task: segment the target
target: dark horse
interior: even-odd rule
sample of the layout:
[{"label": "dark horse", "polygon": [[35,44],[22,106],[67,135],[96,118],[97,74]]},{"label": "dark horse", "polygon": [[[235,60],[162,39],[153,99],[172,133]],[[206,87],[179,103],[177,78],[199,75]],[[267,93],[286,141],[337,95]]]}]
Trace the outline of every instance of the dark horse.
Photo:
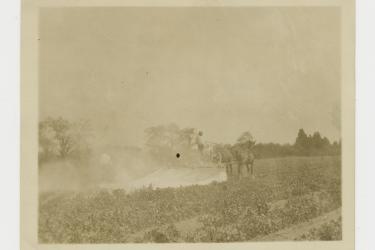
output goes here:
[{"label": "dark horse", "polygon": [[233,165],[237,165],[238,176],[241,175],[241,169],[244,164],[248,174],[254,178],[254,163],[255,157],[252,151],[252,144],[244,143],[238,143],[232,146],[230,145],[218,146],[215,150],[217,153],[219,160],[217,160],[220,164],[224,164],[226,166],[226,170],[228,175],[233,175]]},{"label": "dark horse", "polygon": [[252,152],[251,147],[250,145],[242,144],[237,144],[233,146],[231,152],[232,150],[233,157],[235,162],[236,161],[238,165],[238,174],[240,175],[241,168],[244,164],[246,167],[248,175],[249,173],[254,179],[254,163],[255,157],[253,153]]}]

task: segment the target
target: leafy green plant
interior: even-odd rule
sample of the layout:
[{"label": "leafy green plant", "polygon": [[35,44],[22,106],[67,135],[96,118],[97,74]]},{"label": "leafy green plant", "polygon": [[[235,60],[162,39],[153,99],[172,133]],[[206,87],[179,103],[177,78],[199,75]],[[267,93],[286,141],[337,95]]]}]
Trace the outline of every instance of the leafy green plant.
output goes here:
[{"label": "leafy green plant", "polygon": [[341,240],[342,238],[342,229],[341,216],[340,218],[336,220],[332,220],[329,222],[324,224],[317,228],[311,229],[308,233],[304,234],[296,239],[297,240],[319,240],[326,241],[337,240]]}]

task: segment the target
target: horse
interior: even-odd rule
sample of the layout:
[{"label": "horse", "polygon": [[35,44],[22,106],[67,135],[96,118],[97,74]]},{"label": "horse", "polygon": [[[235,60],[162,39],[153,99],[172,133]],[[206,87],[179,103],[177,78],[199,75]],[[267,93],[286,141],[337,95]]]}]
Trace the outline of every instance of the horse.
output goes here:
[{"label": "horse", "polygon": [[214,148],[215,154],[216,155],[215,160],[219,165],[219,166],[224,165],[226,166],[226,171],[228,176],[233,176],[233,166],[237,164],[237,175],[240,176],[241,174],[241,170],[242,166],[246,165],[247,174],[252,176],[254,179],[254,165],[255,157],[251,149],[251,146],[244,144],[236,144],[232,146],[230,145],[219,145]]},{"label": "horse", "polygon": [[240,174],[241,168],[244,164],[246,166],[247,172],[247,173],[251,175],[252,178],[254,178],[254,165],[255,157],[251,149],[251,146],[244,144],[237,144],[232,147],[232,153],[235,160],[238,164],[238,174]]}]

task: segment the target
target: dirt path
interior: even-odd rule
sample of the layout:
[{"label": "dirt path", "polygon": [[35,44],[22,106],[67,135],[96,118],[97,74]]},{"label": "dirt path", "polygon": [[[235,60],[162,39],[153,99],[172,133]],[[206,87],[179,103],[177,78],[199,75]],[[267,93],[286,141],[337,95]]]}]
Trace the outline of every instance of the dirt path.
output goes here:
[{"label": "dirt path", "polygon": [[311,229],[319,227],[323,224],[328,222],[332,220],[337,220],[341,215],[341,208],[335,210],[303,223],[298,224],[268,235],[261,237],[253,239],[252,241],[284,241],[293,240],[309,232]]}]

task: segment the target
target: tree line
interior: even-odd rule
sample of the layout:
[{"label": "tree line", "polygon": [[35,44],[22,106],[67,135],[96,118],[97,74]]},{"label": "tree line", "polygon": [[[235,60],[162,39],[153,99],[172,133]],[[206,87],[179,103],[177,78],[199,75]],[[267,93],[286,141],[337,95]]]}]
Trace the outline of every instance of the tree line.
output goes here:
[{"label": "tree line", "polygon": [[254,146],[253,151],[257,158],[269,158],[291,156],[326,156],[341,155],[341,141],[334,141],[331,143],[327,137],[322,137],[319,132],[315,132],[311,135],[307,135],[303,129],[299,129],[298,133],[295,140],[294,144],[263,143],[259,143]]},{"label": "tree line", "polygon": [[[233,145],[216,143],[212,148],[208,148],[208,143],[204,141],[204,132],[196,128],[180,128],[174,123],[166,125],[161,125],[150,127],[145,130],[145,147],[144,151],[156,161],[161,164],[194,164],[208,154],[207,149],[216,152],[220,152],[221,157],[226,158],[230,157],[230,150],[239,148],[243,151],[251,150],[256,158],[268,158],[292,156],[316,156],[341,155],[341,141],[331,143],[328,138],[321,136],[319,132],[316,132],[311,135],[307,135],[303,129],[299,130],[294,144],[262,143],[256,143],[250,132],[245,132],[240,135],[238,139]],[[87,159],[92,151],[90,140],[93,136],[90,124],[86,121],[73,122],[60,117],[58,118],[48,118],[39,122],[39,162],[42,163],[47,161],[68,159],[83,160]],[[176,154],[183,152],[183,157],[179,158]]]}]

